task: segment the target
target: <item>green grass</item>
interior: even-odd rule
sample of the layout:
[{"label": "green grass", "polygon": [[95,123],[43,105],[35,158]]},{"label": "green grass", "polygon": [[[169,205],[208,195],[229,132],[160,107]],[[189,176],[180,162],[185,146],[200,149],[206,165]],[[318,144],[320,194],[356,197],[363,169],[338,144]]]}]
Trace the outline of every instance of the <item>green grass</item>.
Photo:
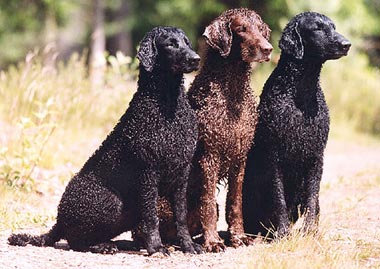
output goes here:
[{"label": "green grass", "polygon": [[329,107],[333,124],[338,122],[340,126],[346,125],[353,128],[356,131],[373,135],[380,137],[380,101],[380,73],[378,68],[368,67],[368,61],[366,57],[353,51],[349,56],[336,61],[331,61],[326,63],[321,75],[322,86],[324,90]]}]

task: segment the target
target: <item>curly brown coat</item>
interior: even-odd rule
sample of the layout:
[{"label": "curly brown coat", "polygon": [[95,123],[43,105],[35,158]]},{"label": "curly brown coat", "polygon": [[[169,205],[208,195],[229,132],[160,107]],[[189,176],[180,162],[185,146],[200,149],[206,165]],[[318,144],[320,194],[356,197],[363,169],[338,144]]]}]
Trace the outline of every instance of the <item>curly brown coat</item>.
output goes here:
[{"label": "curly brown coat", "polygon": [[199,121],[199,135],[196,153],[193,162],[193,168],[190,175],[191,187],[198,188],[198,190],[189,189],[190,199],[198,212],[201,231],[203,235],[203,245],[206,251],[219,251],[225,247],[217,232],[216,184],[223,179],[227,180],[228,188],[226,203],[226,219],[230,236],[230,242],[233,247],[251,243],[248,237],[244,235],[242,212],[242,187],[247,153],[251,146],[257,121],[257,101],[250,86],[251,62],[269,61],[272,47],[268,41],[270,34],[270,29],[254,11],[246,9],[233,9],[225,12],[218,17],[206,28],[204,35],[209,46],[202,69],[194,81],[188,93],[190,104],[195,110]]}]

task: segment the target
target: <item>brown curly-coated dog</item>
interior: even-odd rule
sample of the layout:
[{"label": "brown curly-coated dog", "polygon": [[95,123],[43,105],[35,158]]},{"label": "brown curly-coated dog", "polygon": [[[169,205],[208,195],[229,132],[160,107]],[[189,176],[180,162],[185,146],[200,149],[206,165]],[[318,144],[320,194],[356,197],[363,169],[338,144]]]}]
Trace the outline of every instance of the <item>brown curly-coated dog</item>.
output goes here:
[{"label": "brown curly-coated dog", "polygon": [[242,214],[242,189],[247,153],[251,146],[257,121],[256,109],[257,105],[256,98],[250,86],[251,62],[269,61],[272,47],[269,42],[270,30],[257,13],[247,9],[233,9],[225,12],[213,21],[205,30],[204,35],[209,46],[202,69],[195,79],[188,93],[190,104],[195,110],[199,121],[199,135],[196,153],[193,162],[193,167],[190,177],[191,186],[198,190],[189,189],[190,199],[189,204],[194,203],[199,215],[200,226],[203,237],[203,246],[206,251],[219,251],[224,249],[224,245],[217,232],[216,184],[223,179],[227,179],[228,189],[226,204],[226,220],[229,226],[230,242],[233,247],[251,243],[249,239],[244,233]]},{"label": "brown curly-coated dog", "polygon": [[[199,138],[189,181],[188,194],[189,211],[188,220],[189,229],[192,235],[201,234],[203,246],[206,251],[218,252],[226,248],[217,231],[217,220],[216,185],[222,180],[226,180],[228,184],[228,190],[226,206],[226,218],[229,226],[230,244],[235,247],[245,244],[250,244],[251,240],[244,234],[242,216],[242,187],[247,153],[251,146],[257,121],[257,115],[256,111],[257,103],[255,95],[250,87],[251,63],[269,61],[272,47],[268,41],[270,34],[270,29],[255,12],[244,8],[227,10],[214,20],[205,30],[204,35],[208,44],[203,66],[194,81],[188,93],[189,100],[192,107],[196,112],[199,122]],[[160,212],[162,238],[168,240],[175,234],[175,227],[170,225],[170,210],[166,210],[162,201]]]}]

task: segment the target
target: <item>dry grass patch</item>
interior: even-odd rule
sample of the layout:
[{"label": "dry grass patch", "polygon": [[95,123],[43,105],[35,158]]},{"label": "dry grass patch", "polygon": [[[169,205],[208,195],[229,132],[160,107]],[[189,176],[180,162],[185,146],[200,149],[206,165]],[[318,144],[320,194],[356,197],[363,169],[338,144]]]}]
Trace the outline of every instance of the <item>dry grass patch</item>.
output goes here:
[{"label": "dry grass patch", "polygon": [[235,268],[261,268],[265,269],[290,268],[295,269],[300,268],[349,268],[375,268],[380,265],[380,248],[378,244],[369,242],[364,242],[360,240],[352,240],[339,236],[331,237],[326,234],[302,236],[301,234],[293,234],[287,238],[270,244],[257,244],[249,253],[245,253],[241,260],[245,261]]}]

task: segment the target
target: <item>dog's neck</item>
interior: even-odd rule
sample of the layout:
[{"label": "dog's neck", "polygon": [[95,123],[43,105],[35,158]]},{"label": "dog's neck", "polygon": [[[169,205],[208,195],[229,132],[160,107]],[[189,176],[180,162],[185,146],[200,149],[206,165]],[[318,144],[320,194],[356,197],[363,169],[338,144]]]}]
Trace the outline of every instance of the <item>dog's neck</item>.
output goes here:
[{"label": "dog's neck", "polygon": [[229,114],[233,117],[239,118],[241,111],[241,102],[250,97],[246,97],[253,94],[250,88],[250,83],[251,67],[249,63],[244,62],[241,58],[236,55],[231,54],[224,58],[215,50],[209,48],[205,57],[205,61],[200,71],[199,75],[202,79],[214,84],[210,89],[211,93],[219,92],[221,96],[224,96],[226,106]]},{"label": "dog's neck", "polygon": [[142,68],[140,68],[138,83],[138,91],[142,91],[151,93],[155,95],[162,96],[169,99],[174,98],[176,99],[181,91],[183,91],[183,74],[175,74],[171,72],[158,70],[153,69],[151,73]]},{"label": "dog's neck", "polygon": [[321,92],[320,83],[320,73],[322,68],[323,62],[313,58],[313,59],[305,57],[302,59],[296,59],[292,56],[284,54],[282,54],[278,65],[282,67],[285,71],[286,75],[290,77],[289,81],[295,84],[291,87],[294,95],[295,101],[296,106],[302,111],[307,112],[308,115],[312,117],[316,115],[318,111],[318,99],[317,95],[320,90]]},{"label": "dog's neck", "polygon": [[324,61],[313,58],[309,58],[305,57],[302,59],[297,59],[290,55],[285,54],[281,54],[280,60],[279,61],[278,66],[282,67],[282,69],[288,70],[287,75],[292,77],[290,81],[294,81],[296,85],[296,89],[300,91],[311,91],[316,90],[319,86],[319,81],[321,69]]},{"label": "dog's neck", "polygon": [[148,72],[144,69],[140,68],[138,83],[138,91],[157,99],[161,112],[169,118],[173,118],[178,105],[178,103],[181,97],[184,97],[183,74],[174,74],[171,72],[162,72],[161,70],[157,70],[153,69],[152,72]]},{"label": "dog's neck", "polygon": [[213,49],[208,48],[205,56],[205,60],[200,72],[201,73],[208,74],[212,76],[216,80],[223,82],[224,89],[232,93],[238,94],[241,90],[246,88],[245,82],[249,84],[251,72],[251,68],[250,64],[243,61],[237,54],[232,51],[227,57],[222,57],[219,52]]},{"label": "dog's neck", "polygon": [[221,56],[218,51],[209,47],[206,52],[205,59],[204,63],[202,68],[212,71],[213,70],[226,70],[222,72],[225,74],[227,70],[234,73],[239,73],[243,72],[245,74],[250,75],[251,67],[249,63],[244,62],[241,58],[240,54],[232,50],[229,55],[225,57]]}]

